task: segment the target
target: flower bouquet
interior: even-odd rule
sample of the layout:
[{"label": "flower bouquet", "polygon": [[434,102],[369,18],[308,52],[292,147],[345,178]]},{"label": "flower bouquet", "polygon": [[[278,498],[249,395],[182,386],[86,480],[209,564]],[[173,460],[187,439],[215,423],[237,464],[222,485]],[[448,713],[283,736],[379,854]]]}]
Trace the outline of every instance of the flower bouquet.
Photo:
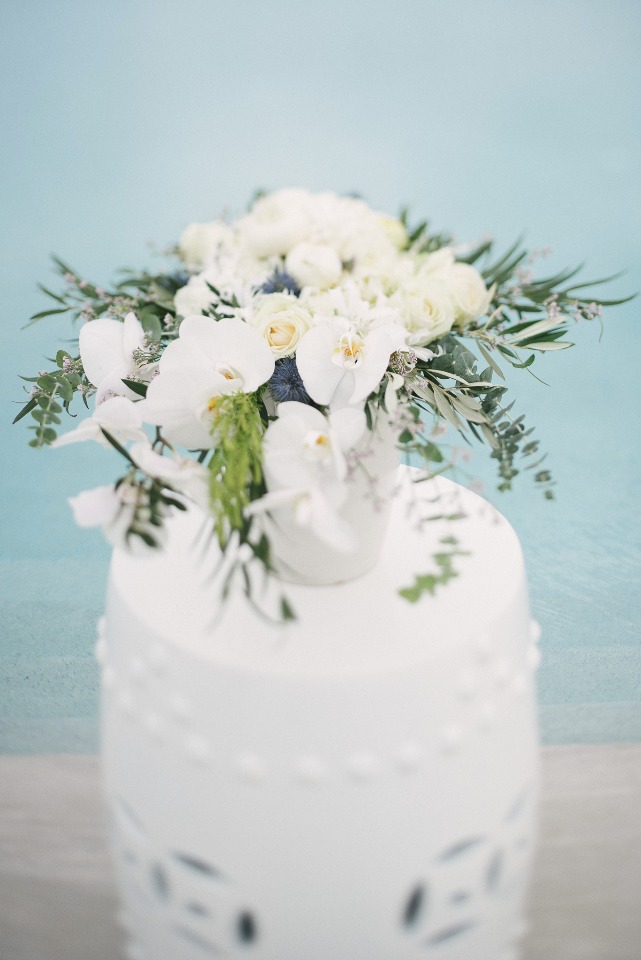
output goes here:
[{"label": "flower bouquet", "polygon": [[[177,246],[180,268],[157,274],[128,272],[111,291],[95,286],[56,259],[67,286],[61,294],[44,290],[56,303],[32,319],[68,312],[82,320],[77,353],[58,350],[55,369],[40,371],[17,418],[32,417],[33,447],[91,440],[117,448],[126,470],[114,485],[87,491],[70,500],[78,524],[101,526],[112,543],[151,548],[161,546],[166,516],[192,500],[212,516],[215,537],[226,560],[223,593],[238,575],[251,602],[256,602],[258,566],[265,574],[322,581],[354,577],[375,562],[390,485],[385,474],[399,459],[420,467],[428,478],[452,469],[451,448],[440,439],[445,424],[470,441],[486,443],[497,464],[501,490],[507,490],[521,467],[529,470],[546,497],[552,497],[552,481],[531,431],[506,401],[502,365],[530,370],[537,354],[569,348],[568,327],[579,319],[594,320],[608,301],[584,297],[574,269],[535,280],[531,256],[517,243],[502,256],[494,256],[492,241],[464,247],[418,223],[377,213],[359,198],[289,189],[256,196],[247,214],[229,224],[223,220],[187,226]],[[435,573],[421,574],[404,590],[411,601],[455,575],[456,539],[450,535],[437,545]],[[57,437],[57,428],[77,394],[93,412],[73,430]],[[295,571],[285,555],[298,536],[301,545]],[[294,614],[283,592],[276,615],[286,619]],[[319,561],[304,570],[312,543],[320,549]]]},{"label": "flower bouquet", "polygon": [[[518,540],[501,516],[482,517],[479,498],[446,478],[455,458],[443,427],[489,446],[504,491],[525,467],[548,499],[553,485],[531,432],[506,398],[504,365],[530,371],[538,353],[567,349],[570,324],[599,317],[605,300],[585,298],[572,270],[536,280],[530,255],[517,244],[500,257],[490,241],[463,247],[427,226],[381,215],[359,199],[295,189],[259,196],[237,221],[190,225],[178,243],[179,267],[160,273],[127,273],[111,290],[101,289],[56,260],[67,286],[39,316],[69,312],[81,318],[77,352],[58,350],[55,368],[39,372],[16,420],[30,415],[34,447],[93,440],[116,449],[125,464],[117,483],[82,493],[71,501],[78,524],[101,527],[115,547],[107,603],[96,649],[101,668],[104,775],[130,960],[196,960],[253,955],[258,960],[491,960],[515,958],[533,843],[537,787],[537,737],[533,673],[538,657]],[[56,430],[78,394],[92,413],[60,438]],[[420,569],[427,539],[434,556],[426,573]]]}]

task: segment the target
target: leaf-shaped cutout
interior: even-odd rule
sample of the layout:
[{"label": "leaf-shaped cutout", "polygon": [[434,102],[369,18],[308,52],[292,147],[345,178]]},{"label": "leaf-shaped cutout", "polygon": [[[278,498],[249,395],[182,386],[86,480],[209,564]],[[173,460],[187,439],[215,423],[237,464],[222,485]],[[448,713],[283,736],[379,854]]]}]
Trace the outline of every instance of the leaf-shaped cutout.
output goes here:
[{"label": "leaf-shaped cutout", "polygon": [[496,850],[492,856],[486,871],[486,889],[490,892],[494,892],[497,888],[499,884],[503,870],[503,855],[500,850]]},{"label": "leaf-shaped cutout", "polygon": [[153,863],[150,868],[149,876],[152,889],[156,897],[165,903],[170,897],[170,886],[166,871],[160,863]]},{"label": "leaf-shaped cutout", "polygon": [[416,926],[419,921],[424,915],[426,907],[427,897],[427,890],[425,884],[419,882],[412,890],[405,903],[402,915],[402,922],[404,926],[408,928]]},{"label": "leaf-shaped cutout", "polygon": [[478,925],[476,921],[465,921],[442,929],[438,931],[426,941],[426,945],[431,947],[440,945],[457,937],[469,931]]},{"label": "leaf-shaped cutout", "polygon": [[468,838],[459,841],[448,848],[439,855],[439,861],[444,862],[454,859],[483,843],[485,838],[480,836]]},{"label": "leaf-shaped cutout", "polygon": [[523,810],[526,804],[530,794],[530,787],[528,784],[518,795],[506,815],[505,820],[508,822],[515,820]]},{"label": "leaf-shaped cutout", "polygon": [[206,938],[187,927],[177,924],[173,928],[174,932],[191,943],[199,947],[206,952],[212,957],[222,956],[220,949],[217,945],[210,941]]},{"label": "leaf-shaped cutout", "polygon": [[249,911],[244,911],[239,914],[237,921],[237,932],[238,938],[241,942],[246,943],[254,942],[258,936],[256,920],[254,915]]},{"label": "leaf-shaped cutout", "polygon": [[206,876],[220,880],[224,879],[222,874],[217,868],[205,861],[193,855],[174,851],[173,856],[182,866]]}]

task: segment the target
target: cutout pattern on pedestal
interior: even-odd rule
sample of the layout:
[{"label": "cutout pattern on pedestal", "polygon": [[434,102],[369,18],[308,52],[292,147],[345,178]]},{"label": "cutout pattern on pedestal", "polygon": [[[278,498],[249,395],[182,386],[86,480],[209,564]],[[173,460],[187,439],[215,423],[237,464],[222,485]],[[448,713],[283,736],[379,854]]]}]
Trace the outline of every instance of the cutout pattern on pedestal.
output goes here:
[{"label": "cutout pattern on pedestal", "polygon": [[[410,886],[401,906],[401,927],[406,935],[416,938],[417,946],[437,956],[445,945],[472,932],[491,914],[491,901],[496,898],[509,898],[521,894],[527,876],[528,854],[530,843],[532,790],[528,786],[518,794],[494,834],[463,837],[438,853],[426,873],[426,877]],[[506,948],[515,939],[506,930]]]},{"label": "cutout pattern on pedestal", "polygon": [[[135,930],[135,912],[148,916],[153,912],[157,917],[156,923],[199,949],[205,957],[221,957],[233,955],[237,948],[250,949],[260,939],[260,925],[256,911],[249,907],[220,868],[199,856],[183,850],[163,851],[144,827],[140,819],[127,803],[120,799],[114,803],[113,843],[126,883],[135,896],[128,903],[134,918],[128,916],[126,926],[131,931]],[[132,940],[128,949],[141,953],[140,945]]]}]

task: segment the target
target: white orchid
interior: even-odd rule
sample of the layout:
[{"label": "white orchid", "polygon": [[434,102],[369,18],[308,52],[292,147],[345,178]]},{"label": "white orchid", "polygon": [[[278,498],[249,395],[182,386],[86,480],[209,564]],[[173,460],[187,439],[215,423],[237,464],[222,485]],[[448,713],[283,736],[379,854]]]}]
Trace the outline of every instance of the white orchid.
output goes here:
[{"label": "white orchid", "polygon": [[216,408],[220,397],[238,392],[251,393],[268,380],[274,369],[274,358],[266,340],[255,330],[238,318],[228,318],[218,321],[202,316],[189,316],[181,323],[179,338],[167,346],[159,364],[159,372],[149,386],[145,400],[141,401],[142,415],[147,422],[161,426],[166,440],[191,449],[209,449],[215,446]]},{"label": "white orchid", "polygon": [[138,396],[123,383],[123,379],[148,379],[153,373],[153,365],[138,362],[136,353],[145,349],[147,341],[145,331],[134,313],[128,313],[123,322],[107,317],[102,317],[87,322],[81,327],[79,335],[79,349],[84,371],[88,379],[97,389],[96,404],[101,404],[107,397],[118,395],[134,399]]},{"label": "white orchid", "polygon": [[76,524],[82,528],[100,527],[107,541],[114,546],[127,549],[132,545],[127,542],[126,534],[134,518],[135,502],[130,485],[123,483],[119,487],[109,486],[101,486],[84,491],[74,497],[68,498]]},{"label": "white orchid", "polygon": [[[152,543],[146,542],[145,537],[150,536],[157,545],[162,545],[166,538],[166,529],[164,525],[150,524],[151,509],[144,501],[145,492],[135,483],[125,480],[116,486],[101,486],[84,491],[68,500],[73,512],[75,522],[82,528],[100,527],[105,537],[112,545],[136,554],[145,553],[152,547]],[[165,504],[155,504],[156,518],[162,520],[170,514],[172,508]]]},{"label": "white orchid", "polygon": [[104,485],[84,491],[74,497],[67,498],[72,510],[76,524],[84,529],[99,526],[106,528],[114,521],[121,507],[121,501],[114,486]]},{"label": "white orchid", "polygon": [[355,547],[354,535],[349,523],[338,513],[348,497],[346,452],[356,445],[366,430],[366,421],[362,409],[347,407],[335,411],[327,417],[313,407],[296,402],[280,404],[278,419],[271,423],[265,435],[264,446],[264,469],[268,493],[250,506],[249,514],[275,510],[284,507],[290,509],[296,524],[309,528],[320,540],[342,551],[349,551]]},{"label": "white orchid", "polygon": [[104,436],[103,429],[113,435],[118,441],[123,442],[136,440],[141,441],[145,439],[146,435],[142,425],[143,421],[139,403],[135,403],[125,397],[115,396],[107,399],[97,406],[93,414],[84,420],[74,429],[59,437],[52,444],[53,448],[89,440],[93,440],[109,447],[109,443]]},{"label": "white orchid", "polygon": [[391,323],[368,329],[359,326],[346,317],[337,316],[322,319],[302,337],[297,350],[297,365],[306,390],[313,401],[324,405],[343,401],[352,404],[362,403],[378,385],[385,374],[391,354],[405,346],[407,337],[406,331],[399,325]]},{"label": "white orchid", "polygon": [[172,489],[188,497],[204,510],[209,509],[209,472],[205,466],[190,457],[181,457],[176,454],[170,456],[162,455],[153,450],[148,440],[133,445],[129,451],[132,458],[139,468],[150,477],[166,482]]}]

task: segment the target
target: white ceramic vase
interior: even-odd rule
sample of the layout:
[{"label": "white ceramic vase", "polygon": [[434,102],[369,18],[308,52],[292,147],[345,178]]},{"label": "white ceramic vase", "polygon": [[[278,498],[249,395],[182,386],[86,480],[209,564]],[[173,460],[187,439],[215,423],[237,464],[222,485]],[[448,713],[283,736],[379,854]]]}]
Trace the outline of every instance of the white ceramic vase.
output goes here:
[{"label": "white ceramic vase", "polygon": [[348,552],[340,551],[326,544],[307,528],[298,525],[289,506],[272,511],[273,523],[268,527],[275,565],[282,579],[290,582],[323,586],[349,581],[368,572],[379,560],[389,520],[399,462],[398,431],[381,416],[374,432],[367,432],[365,439],[356,448],[356,455],[362,455],[361,467],[355,470],[348,487],[347,498],[338,515],[355,530],[356,548]]},{"label": "white ceramic vase", "polygon": [[[414,487],[412,473],[401,467],[402,493],[394,500],[391,522],[379,562],[368,573],[333,587],[291,585],[289,593],[300,620],[280,630],[258,620],[241,597],[234,596],[213,625],[209,567],[195,546],[203,519],[193,511],[172,521],[167,552],[146,559],[114,554],[106,615],[97,650],[102,665],[104,782],[113,824],[113,841],[129,960],[203,960],[222,957],[288,960],[514,960],[523,926],[523,903],[533,846],[538,774],[533,670],[536,663],[536,631],[530,620],[521,551],[511,527],[482,500],[446,481]],[[416,518],[432,510],[467,513],[454,530],[463,549],[459,576],[438,594],[412,606],[396,592],[427,566],[433,548]],[[437,521],[426,525],[435,537],[449,531]]]}]

